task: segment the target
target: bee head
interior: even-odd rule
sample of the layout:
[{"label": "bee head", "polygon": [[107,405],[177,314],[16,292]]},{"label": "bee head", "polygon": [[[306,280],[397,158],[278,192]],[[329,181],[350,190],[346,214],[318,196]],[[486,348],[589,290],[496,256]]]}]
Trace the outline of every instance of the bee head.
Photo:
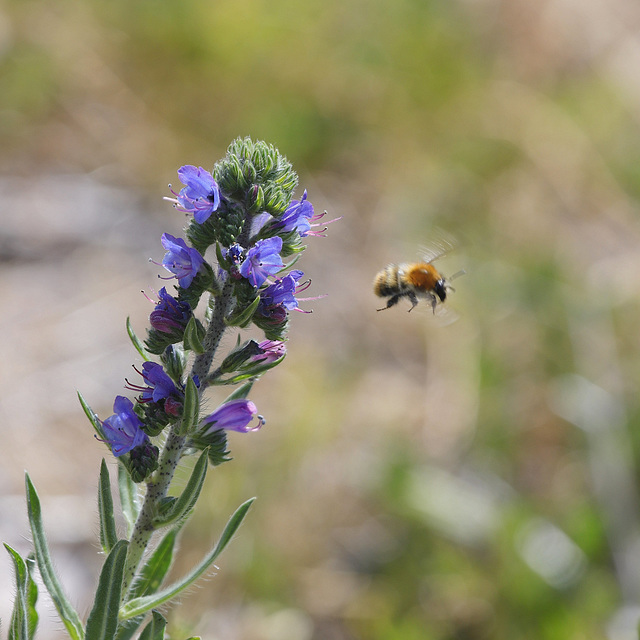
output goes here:
[{"label": "bee head", "polygon": [[441,302],[444,302],[446,298],[446,294],[447,284],[443,278],[441,278],[435,283],[434,290]]}]

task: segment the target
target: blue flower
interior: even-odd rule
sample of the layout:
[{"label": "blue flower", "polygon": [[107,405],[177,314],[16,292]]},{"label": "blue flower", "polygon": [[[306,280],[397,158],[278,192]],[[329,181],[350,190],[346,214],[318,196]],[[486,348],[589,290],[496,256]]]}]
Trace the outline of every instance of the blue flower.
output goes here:
[{"label": "blue flower", "polygon": [[282,249],[283,242],[281,238],[276,236],[258,241],[247,253],[246,258],[240,266],[239,271],[242,276],[248,279],[251,284],[255,287],[259,287],[266,281],[267,277],[276,273],[285,267],[279,254]]},{"label": "blue flower", "polygon": [[140,402],[158,402],[169,397],[178,395],[178,390],[172,380],[165,372],[160,364],[148,361],[143,363],[142,368],[142,374],[144,381],[148,386],[142,390]]},{"label": "blue flower", "polygon": [[151,326],[157,331],[168,334],[172,334],[176,332],[183,333],[192,314],[190,305],[186,302],[177,300],[167,292],[165,287],[162,287],[158,293],[159,300],[149,318]]},{"label": "blue flower", "polygon": [[[257,414],[257,410],[254,403],[245,399],[237,399],[223,404],[211,414],[203,419],[203,424],[208,426],[202,431],[201,436],[206,437],[217,431],[222,429],[235,431],[245,433],[257,430],[263,426],[265,422],[263,417]],[[255,426],[249,426],[255,416],[257,423]]]},{"label": "blue flower", "polygon": [[279,225],[282,225],[282,230],[286,232],[297,230],[302,237],[306,236],[309,232],[311,227],[311,221],[314,215],[314,209],[311,203],[307,201],[307,191],[305,190],[300,201],[293,200],[279,221]]},{"label": "blue flower", "polygon": [[184,288],[188,288],[205,260],[196,249],[187,246],[185,242],[181,238],[177,238],[167,233],[163,233],[161,241],[166,253],[163,259],[162,264],[167,270],[173,273],[178,280],[179,285]]},{"label": "blue flower", "polygon": [[202,224],[218,209],[220,202],[220,193],[218,185],[210,173],[202,168],[191,165],[185,165],[178,170],[178,174],[182,183],[186,185],[177,195],[173,192],[176,197],[175,203],[179,206],[182,211],[193,214],[195,222]]},{"label": "blue flower", "polygon": [[275,281],[274,284],[267,286],[260,294],[260,302],[257,311],[263,315],[270,315],[264,311],[275,307],[281,307],[288,310],[292,310],[298,307],[298,301],[295,296],[298,280],[304,275],[302,271],[298,270],[292,270],[284,277]]},{"label": "blue flower", "polygon": [[234,265],[238,265],[242,260],[243,248],[237,243],[233,243],[228,250],[222,249],[223,255],[226,259]]},{"label": "blue flower", "polygon": [[127,398],[123,396],[117,396],[113,406],[114,414],[102,422],[103,432],[106,438],[105,442],[109,445],[114,455],[118,457],[130,451],[134,448],[146,442],[148,438],[141,428],[142,424],[139,418],[133,410],[133,403]]}]

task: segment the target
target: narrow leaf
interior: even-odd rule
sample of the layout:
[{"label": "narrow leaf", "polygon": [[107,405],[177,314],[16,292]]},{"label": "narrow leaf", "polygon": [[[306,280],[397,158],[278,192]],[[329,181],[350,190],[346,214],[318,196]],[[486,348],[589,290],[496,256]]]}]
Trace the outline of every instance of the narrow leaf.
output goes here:
[{"label": "narrow leaf", "polygon": [[165,635],[164,633],[167,623],[166,619],[157,611],[153,611],[152,618],[140,636],[139,640],[164,640]]},{"label": "narrow leaf", "polygon": [[139,514],[140,507],[137,488],[123,464],[119,462],[118,467],[118,482],[121,506],[122,510],[127,526],[127,538],[130,538],[133,532],[134,526]]},{"label": "narrow leaf", "polygon": [[15,572],[16,592],[15,600],[8,633],[8,640],[31,640],[34,636],[38,618],[35,608],[37,597],[37,586],[31,577],[31,572],[25,561],[16,550],[5,544],[6,549],[13,560]]},{"label": "narrow leaf", "polygon": [[251,498],[240,506],[232,516],[226,526],[216,546],[194,569],[181,580],[162,591],[150,596],[135,598],[121,607],[120,616],[122,621],[136,616],[158,607],[171,600],[194,583],[200,577],[208,571],[210,567],[227,545],[237,530],[255,498]]},{"label": "narrow leaf", "polygon": [[128,335],[133,345],[136,350],[145,361],[149,361],[151,358],[151,356],[137,336],[134,331],[130,322],[130,318],[128,316],[126,322],[126,327]]},{"label": "narrow leaf", "polygon": [[206,476],[208,465],[208,450],[205,450],[200,456],[194,467],[185,489],[166,514],[156,516],[153,521],[154,528],[159,528],[183,519],[189,513],[196,503],[202,488]]},{"label": "narrow leaf", "polygon": [[98,499],[100,530],[100,542],[104,552],[108,554],[117,542],[117,537],[113,507],[113,499],[111,491],[110,477],[106,462],[102,459],[100,474]]},{"label": "narrow leaf", "polygon": [[101,421],[85,400],[81,393],[77,392],[78,397],[84,412],[94,428],[97,434],[98,438],[102,441],[106,440]]},{"label": "narrow leaf", "polygon": [[143,621],[145,616],[142,615],[119,623],[117,631],[114,640],[131,640],[138,630]]},{"label": "narrow leaf", "polygon": [[200,407],[199,400],[199,393],[193,378],[189,377],[186,382],[185,389],[185,394],[182,419],[177,434],[180,435],[186,435],[194,430],[198,423]]},{"label": "narrow leaf", "polygon": [[242,381],[255,377],[276,366],[281,363],[285,356],[283,356],[274,361],[263,364],[255,365],[245,372],[240,373],[226,379],[216,378],[212,379],[211,383],[215,385],[227,385],[236,384]]},{"label": "narrow leaf", "polygon": [[234,400],[241,399],[246,399],[250,392],[253,385],[253,381],[251,381],[246,383],[237,389],[233,392],[225,399],[223,404]]},{"label": "narrow leaf", "polygon": [[200,334],[197,319],[192,315],[184,331],[183,340],[184,348],[192,350],[195,353],[199,355],[204,353],[204,348]]},{"label": "narrow leaf", "polygon": [[36,609],[36,605],[38,598],[38,586],[33,578],[36,566],[36,562],[33,553],[30,553],[26,560],[29,576],[27,587],[28,621],[29,637],[33,638],[35,635],[39,617]]},{"label": "narrow leaf", "polygon": [[115,637],[118,623],[118,610],[120,603],[122,584],[122,580],[128,544],[126,540],[120,540],[115,545],[105,560],[100,576],[92,610],[87,621],[86,640],[109,640]]},{"label": "narrow leaf", "polygon": [[260,297],[256,296],[252,302],[241,311],[233,314],[225,319],[225,323],[229,326],[235,326],[244,327],[248,325],[252,318],[260,302]]},{"label": "narrow leaf", "polygon": [[38,567],[43,581],[49,593],[61,619],[72,640],[81,640],[84,636],[84,631],[80,618],[66,597],[53,567],[43,526],[40,502],[36,491],[27,473],[26,476],[26,488],[28,516],[30,524]]},{"label": "narrow leaf", "polygon": [[217,262],[220,268],[226,271],[228,271],[231,265],[222,254],[222,249],[219,243],[216,243],[216,254]]},{"label": "narrow leaf", "polygon": [[174,527],[168,531],[151,555],[142,568],[132,590],[133,595],[137,597],[153,594],[158,590],[171,567],[176,540],[180,527]]}]

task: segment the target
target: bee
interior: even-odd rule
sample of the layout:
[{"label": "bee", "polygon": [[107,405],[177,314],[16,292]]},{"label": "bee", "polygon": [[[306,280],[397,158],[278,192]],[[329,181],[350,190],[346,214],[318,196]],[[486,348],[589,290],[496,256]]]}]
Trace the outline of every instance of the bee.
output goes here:
[{"label": "bee", "polygon": [[425,299],[431,304],[434,315],[438,302],[445,303],[448,291],[455,291],[449,282],[466,272],[460,271],[447,280],[436,268],[432,263],[451,249],[453,245],[446,241],[442,241],[430,248],[423,250],[422,260],[414,263],[391,264],[377,274],[373,283],[373,290],[376,295],[383,298],[388,298],[386,306],[376,310],[381,311],[396,305],[404,297],[408,298],[412,304],[409,312],[418,305],[419,299]]}]

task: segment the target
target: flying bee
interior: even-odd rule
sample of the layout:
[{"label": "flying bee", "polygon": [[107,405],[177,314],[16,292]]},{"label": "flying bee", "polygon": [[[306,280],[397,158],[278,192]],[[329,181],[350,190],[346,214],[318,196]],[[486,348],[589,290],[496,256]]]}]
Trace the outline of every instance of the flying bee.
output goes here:
[{"label": "flying bee", "polygon": [[449,242],[444,240],[423,251],[422,260],[415,263],[391,264],[377,274],[374,280],[373,287],[374,292],[378,297],[388,298],[386,306],[376,311],[385,310],[395,305],[404,297],[408,298],[413,304],[409,311],[418,305],[419,299],[425,299],[431,303],[432,309],[435,314],[437,304],[446,300],[448,291],[455,291],[449,282],[466,272],[460,271],[447,280],[431,263],[449,251],[454,246]]}]

